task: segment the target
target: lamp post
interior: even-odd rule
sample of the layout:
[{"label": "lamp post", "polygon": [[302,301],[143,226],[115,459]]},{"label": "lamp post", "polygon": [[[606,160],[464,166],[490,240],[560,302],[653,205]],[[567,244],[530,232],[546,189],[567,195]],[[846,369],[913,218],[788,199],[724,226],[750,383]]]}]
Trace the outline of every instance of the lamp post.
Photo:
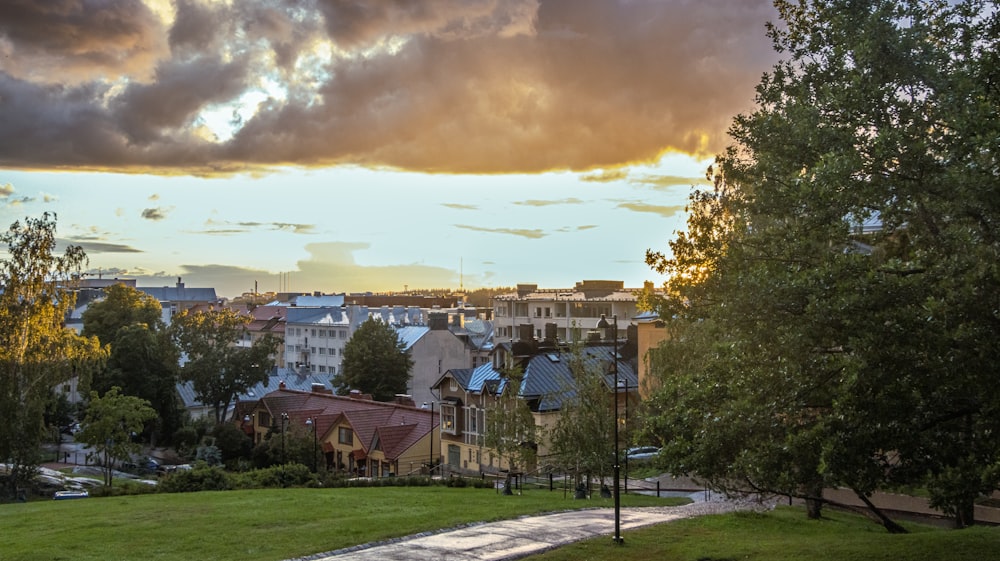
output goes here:
[{"label": "lamp post", "polygon": [[[432,479],[434,462],[433,445],[433,432],[434,428],[433,424],[434,416],[434,403],[433,400],[430,404],[430,410],[431,414],[429,438],[430,438],[429,454],[428,473],[429,479]],[[428,402],[424,402],[422,406],[423,410],[428,408]]]},{"label": "lamp post", "polygon": [[613,328],[612,334],[613,348],[614,394],[614,451],[613,470],[614,486],[613,490],[614,510],[614,520],[615,524],[613,541],[620,545],[624,543],[620,531],[620,474],[618,412],[618,395],[619,377],[617,344],[618,338],[617,316],[613,314],[613,325],[608,323],[606,317],[603,313],[597,327],[601,329]]},{"label": "lamp post", "polygon": [[287,412],[281,412],[281,435],[282,457],[282,464],[287,463],[286,455],[285,442],[285,428],[288,420],[288,416]]},{"label": "lamp post", "polygon": [[[628,451],[630,444],[628,430],[628,406],[629,402],[628,385],[628,380],[623,378],[617,381],[620,388],[623,388],[625,397],[624,419],[622,423],[623,430],[625,434],[624,438],[626,451],[624,455],[624,467],[623,488],[624,494],[628,493],[629,456]],[[617,401],[617,391],[616,393],[616,403]]]},{"label": "lamp post", "polygon": [[312,431],[314,443],[312,456],[313,470],[314,474],[318,472],[317,455],[317,433],[318,425],[311,416],[310,418],[307,418],[305,422],[307,427]]}]

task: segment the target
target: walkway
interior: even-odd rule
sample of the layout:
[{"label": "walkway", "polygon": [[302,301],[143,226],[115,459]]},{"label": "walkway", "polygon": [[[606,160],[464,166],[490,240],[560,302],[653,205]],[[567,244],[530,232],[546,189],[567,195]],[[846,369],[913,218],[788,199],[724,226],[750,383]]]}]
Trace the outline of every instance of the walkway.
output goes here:
[{"label": "walkway", "polygon": [[[614,532],[614,509],[602,508],[563,512],[546,515],[521,517],[517,519],[471,525],[463,528],[408,537],[388,543],[367,545],[300,558],[295,561],[508,561],[539,553],[574,542],[598,536],[612,536]],[[621,508],[620,524],[622,532],[633,529],[688,517],[760,507],[754,503],[740,503],[729,501],[710,501],[674,507]]]}]

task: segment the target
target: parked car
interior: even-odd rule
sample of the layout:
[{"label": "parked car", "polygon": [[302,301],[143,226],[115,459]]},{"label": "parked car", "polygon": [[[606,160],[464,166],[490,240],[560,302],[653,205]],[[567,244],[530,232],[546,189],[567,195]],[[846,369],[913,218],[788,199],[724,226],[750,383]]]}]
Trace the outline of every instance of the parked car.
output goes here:
[{"label": "parked car", "polygon": [[137,460],[123,463],[121,466],[122,471],[133,473],[139,475],[146,475],[156,473],[160,466],[160,464],[155,459],[144,457]]},{"label": "parked car", "polygon": [[657,456],[660,452],[660,448],[653,446],[640,446],[627,449],[626,452],[626,458],[629,460],[648,460]]}]

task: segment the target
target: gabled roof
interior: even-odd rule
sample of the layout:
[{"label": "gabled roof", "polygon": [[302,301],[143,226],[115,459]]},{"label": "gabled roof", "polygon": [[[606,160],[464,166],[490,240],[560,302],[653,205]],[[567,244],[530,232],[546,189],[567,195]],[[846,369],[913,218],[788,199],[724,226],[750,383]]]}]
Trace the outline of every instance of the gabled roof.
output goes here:
[{"label": "gabled roof", "polygon": [[430,331],[429,326],[397,326],[395,329],[399,340],[404,346],[404,350],[410,350],[414,344]]},{"label": "gabled roof", "polygon": [[[395,459],[432,430],[438,423],[439,417],[437,413],[411,406],[334,395],[279,389],[261,398],[260,403],[267,409],[274,419],[278,419],[283,412],[288,414],[289,423],[303,424],[307,418],[316,419],[320,435],[325,435],[335,423],[347,422],[358,436],[362,449],[368,454],[377,434],[381,440],[381,445],[387,459]],[[409,427],[405,431],[396,427]]]},{"label": "gabled roof", "polygon": [[[551,411],[560,409],[563,400],[576,395],[575,381],[571,368],[571,361],[575,355],[567,350],[552,349],[547,352],[540,352],[529,359],[524,370],[524,375],[518,394],[527,399],[537,400],[537,411]],[[434,384],[436,388],[446,376],[453,377],[463,390],[472,393],[496,393],[504,391],[509,381],[489,363],[473,369],[451,369]],[[579,354],[585,368],[592,372],[600,372],[610,392],[615,386],[614,351],[612,344],[581,347]],[[622,359],[619,353],[617,359],[617,377],[634,392],[638,386],[638,376],[630,362]]]}]

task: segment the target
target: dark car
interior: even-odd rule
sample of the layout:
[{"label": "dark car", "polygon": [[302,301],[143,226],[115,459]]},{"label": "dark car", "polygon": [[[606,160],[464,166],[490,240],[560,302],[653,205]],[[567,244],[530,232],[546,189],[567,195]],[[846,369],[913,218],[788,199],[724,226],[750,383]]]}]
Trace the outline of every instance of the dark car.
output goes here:
[{"label": "dark car", "polygon": [[122,471],[140,475],[146,475],[156,473],[160,467],[160,464],[154,459],[146,457],[147,458],[141,458],[135,461],[127,462],[123,463],[121,467]]}]

